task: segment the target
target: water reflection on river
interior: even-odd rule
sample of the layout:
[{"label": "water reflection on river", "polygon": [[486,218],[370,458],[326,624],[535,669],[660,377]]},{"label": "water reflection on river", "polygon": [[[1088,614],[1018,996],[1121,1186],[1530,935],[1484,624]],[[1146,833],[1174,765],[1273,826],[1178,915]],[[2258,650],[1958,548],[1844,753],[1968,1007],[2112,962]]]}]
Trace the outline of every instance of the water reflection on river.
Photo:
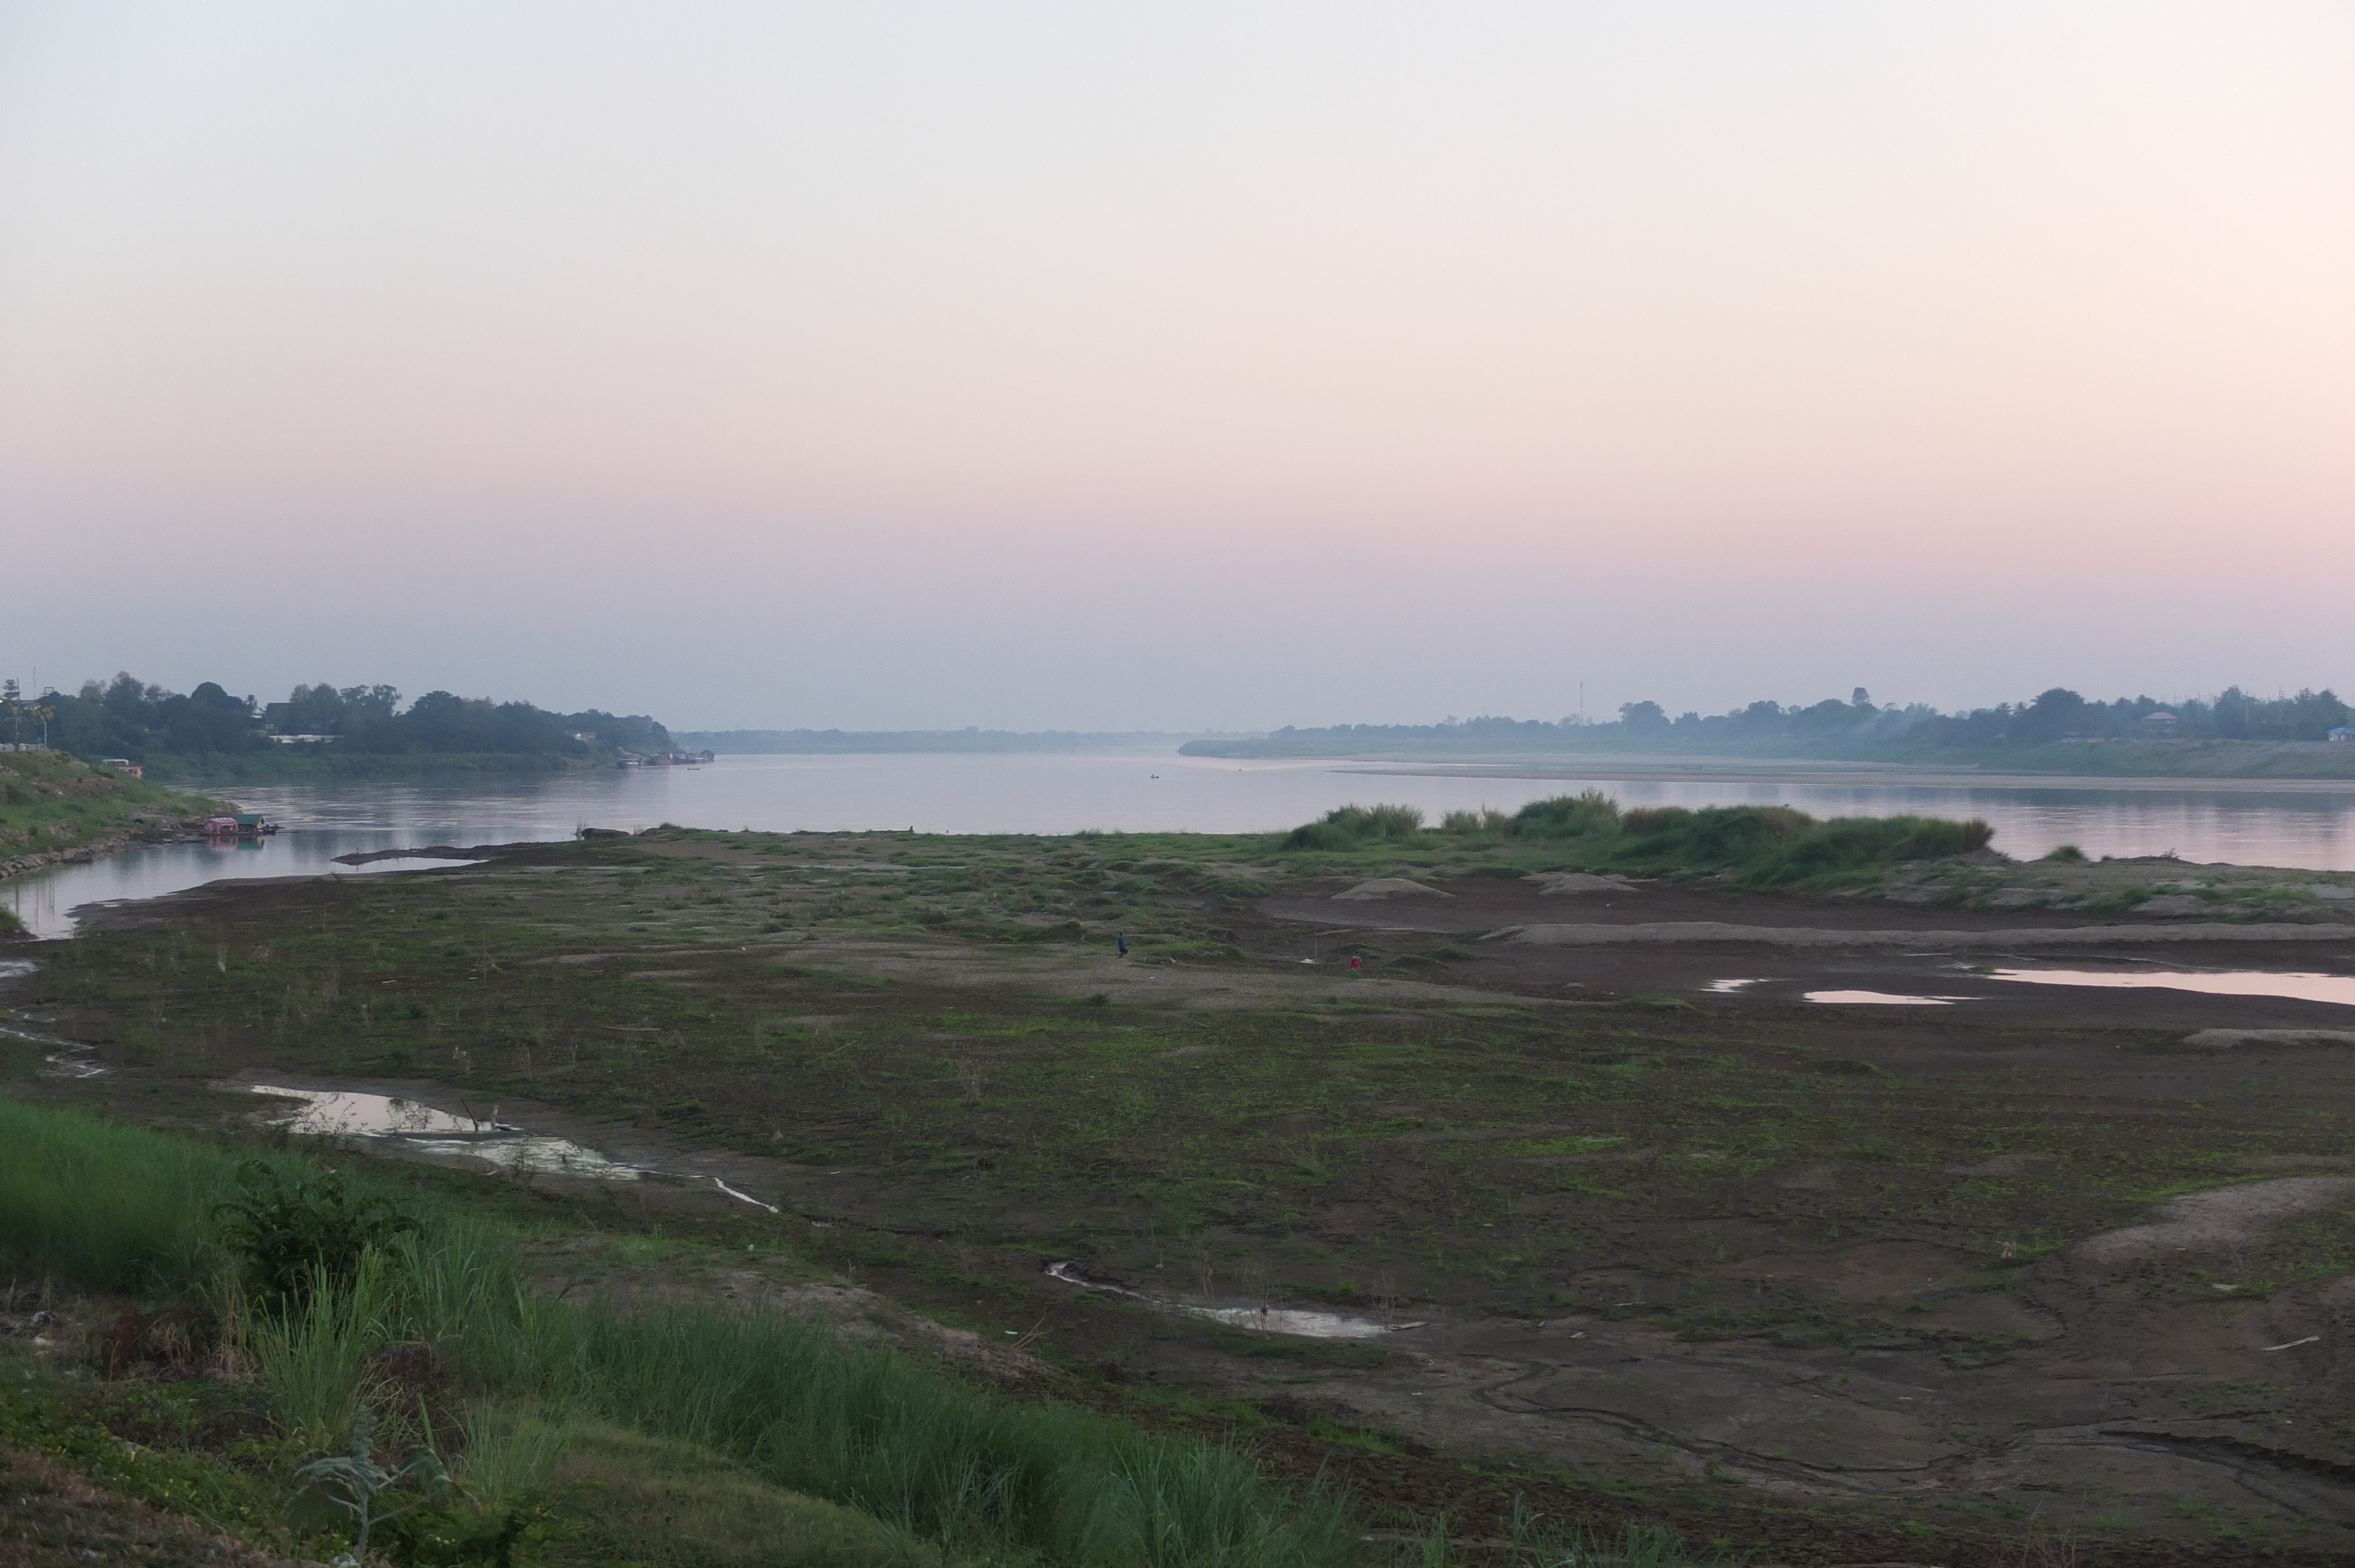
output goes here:
[{"label": "water reflection on river", "polygon": [[1389,767],[1321,761],[1239,762],[1139,752],[1083,755],[730,757],[707,768],[215,787],[286,826],[275,838],[231,846],[158,845],[0,884],[0,896],[39,934],[64,935],[75,908],[94,902],[150,897],[223,877],[304,875],[336,872],[334,857],[357,851],[568,838],[581,824],[634,829],[663,823],[765,831],[911,828],[941,832],[1066,832],[1081,830],[1251,832],[1289,827],[1343,802],[1407,801],[1434,819],[1454,809],[1513,808],[1547,795],[1595,787],[1628,804],[1787,803],[1820,816],[1905,813],[1984,817],[1997,827],[1996,846],[2025,858],[2070,842],[2094,855],[2177,853],[2186,859],[2355,871],[2355,791],[2126,788],[2092,782],[2012,788],[1792,775],[1694,779],[1515,777],[1500,770],[1406,772]]}]

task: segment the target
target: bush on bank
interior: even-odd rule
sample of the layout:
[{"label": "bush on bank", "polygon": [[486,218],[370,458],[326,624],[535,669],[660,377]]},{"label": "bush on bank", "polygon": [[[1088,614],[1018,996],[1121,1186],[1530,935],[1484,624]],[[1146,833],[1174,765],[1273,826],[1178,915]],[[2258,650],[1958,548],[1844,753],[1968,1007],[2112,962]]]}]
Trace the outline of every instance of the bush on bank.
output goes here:
[{"label": "bush on bank", "polygon": [[1533,801],[1513,813],[1452,811],[1435,831],[1423,829],[1422,811],[1408,805],[1344,806],[1285,835],[1282,849],[1331,853],[1481,842],[1543,844],[1558,851],[1560,861],[1581,869],[1689,874],[1720,874],[1746,888],[1769,889],[1848,878],[1910,862],[1961,855],[1988,847],[1994,830],[1982,820],[1955,821],[1911,815],[1822,821],[1785,806],[1649,807],[1623,810],[1611,798],[1591,790]]}]

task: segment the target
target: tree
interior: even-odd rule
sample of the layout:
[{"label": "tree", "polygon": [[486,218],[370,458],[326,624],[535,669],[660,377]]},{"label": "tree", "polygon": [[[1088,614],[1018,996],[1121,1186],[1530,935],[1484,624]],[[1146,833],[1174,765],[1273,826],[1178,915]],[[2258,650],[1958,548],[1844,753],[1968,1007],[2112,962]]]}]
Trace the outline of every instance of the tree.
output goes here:
[{"label": "tree", "polygon": [[2032,703],[2017,713],[2013,726],[2017,741],[2030,745],[2046,744],[2085,730],[2090,724],[2089,705],[2082,695],[2071,690],[2055,687],[2043,692]]},{"label": "tree", "polygon": [[1657,702],[1647,700],[1620,705],[1620,721],[1624,728],[1632,733],[1655,733],[1668,730],[1671,722],[1663,708]]}]

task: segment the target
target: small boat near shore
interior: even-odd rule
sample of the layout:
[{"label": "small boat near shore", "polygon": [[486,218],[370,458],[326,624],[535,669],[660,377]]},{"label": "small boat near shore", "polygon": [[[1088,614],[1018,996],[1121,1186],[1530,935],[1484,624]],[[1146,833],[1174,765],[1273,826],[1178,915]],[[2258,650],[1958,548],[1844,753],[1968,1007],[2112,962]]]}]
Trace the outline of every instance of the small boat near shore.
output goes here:
[{"label": "small boat near shore", "polygon": [[205,820],[202,830],[208,840],[236,839],[257,839],[275,834],[280,831],[278,824],[268,821],[262,812],[241,812],[231,815],[214,816]]},{"label": "small boat near shore", "polygon": [[619,768],[645,768],[698,767],[716,761],[716,753],[709,749],[697,753],[675,752],[663,754],[645,755],[624,752],[616,760],[615,767]]}]

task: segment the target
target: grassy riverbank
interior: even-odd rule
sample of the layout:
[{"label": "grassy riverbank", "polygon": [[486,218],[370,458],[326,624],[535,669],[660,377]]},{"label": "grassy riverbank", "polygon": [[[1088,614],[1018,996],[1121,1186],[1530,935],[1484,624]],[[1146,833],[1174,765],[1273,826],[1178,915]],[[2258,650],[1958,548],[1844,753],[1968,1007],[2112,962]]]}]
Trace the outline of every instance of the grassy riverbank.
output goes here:
[{"label": "grassy riverbank", "polygon": [[[261,1163],[275,1227],[258,1241],[221,1224],[245,1152],[106,1124],[68,1112],[0,1102],[0,1248],[17,1273],[197,1308],[162,1357],[182,1374],[253,1367],[243,1414],[266,1420],[273,1441],[211,1444],[199,1430],[138,1464],[110,1464],[101,1479],[216,1526],[289,1546],[334,1545],[349,1534],[279,1522],[303,1461],[346,1448],[362,1421],[380,1453],[436,1441],[462,1489],[433,1501],[424,1483],[390,1486],[381,1502],[418,1513],[389,1538],[410,1561],[493,1561],[486,1544],[530,1538],[534,1561],[580,1561],[582,1537],[608,1541],[613,1523],[559,1483],[567,1449],[585,1432],[607,1472],[673,1468],[695,1457],[739,1478],[733,1512],[748,1512],[747,1489],[786,1531],[762,1562],[933,1563],[942,1555],[1080,1564],[1232,1564],[1239,1568],[1336,1568],[1359,1555],[1339,1499],[1272,1487],[1242,1456],[1051,1403],[1018,1403],[897,1352],[847,1343],[826,1328],[768,1309],[555,1300],[529,1287],[512,1228],[471,1215],[451,1188],[432,1202],[398,1180],[363,1174],[356,1200],[335,1202],[301,1157],[277,1153]],[[333,1256],[336,1227],[372,1202],[414,1224],[336,1274],[323,1262],[306,1298],[263,1297],[253,1255],[298,1230]],[[78,1435],[122,1412],[57,1383],[55,1357],[0,1394],[0,1438],[71,1459]],[[197,1406],[208,1390],[150,1388],[144,1403]],[[693,1520],[665,1561],[696,1561]],[[116,1376],[142,1346],[111,1337]]]},{"label": "grassy riverbank", "polygon": [[[166,836],[203,817],[229,808],[227,802],[174,790],[116,770],[91,766],[59,752],[0,752],[0,876],[15,864],[37,865],[49,857],[132,837]],[[15,916],[0,909],[0,935],[15,928]]]},{"label": "grassy riverbank", "polygon": [[51,751],[0,753],[0,857],[71,848],[128,834],[165,831],[227,808],[226,802],[174,789]]}]

